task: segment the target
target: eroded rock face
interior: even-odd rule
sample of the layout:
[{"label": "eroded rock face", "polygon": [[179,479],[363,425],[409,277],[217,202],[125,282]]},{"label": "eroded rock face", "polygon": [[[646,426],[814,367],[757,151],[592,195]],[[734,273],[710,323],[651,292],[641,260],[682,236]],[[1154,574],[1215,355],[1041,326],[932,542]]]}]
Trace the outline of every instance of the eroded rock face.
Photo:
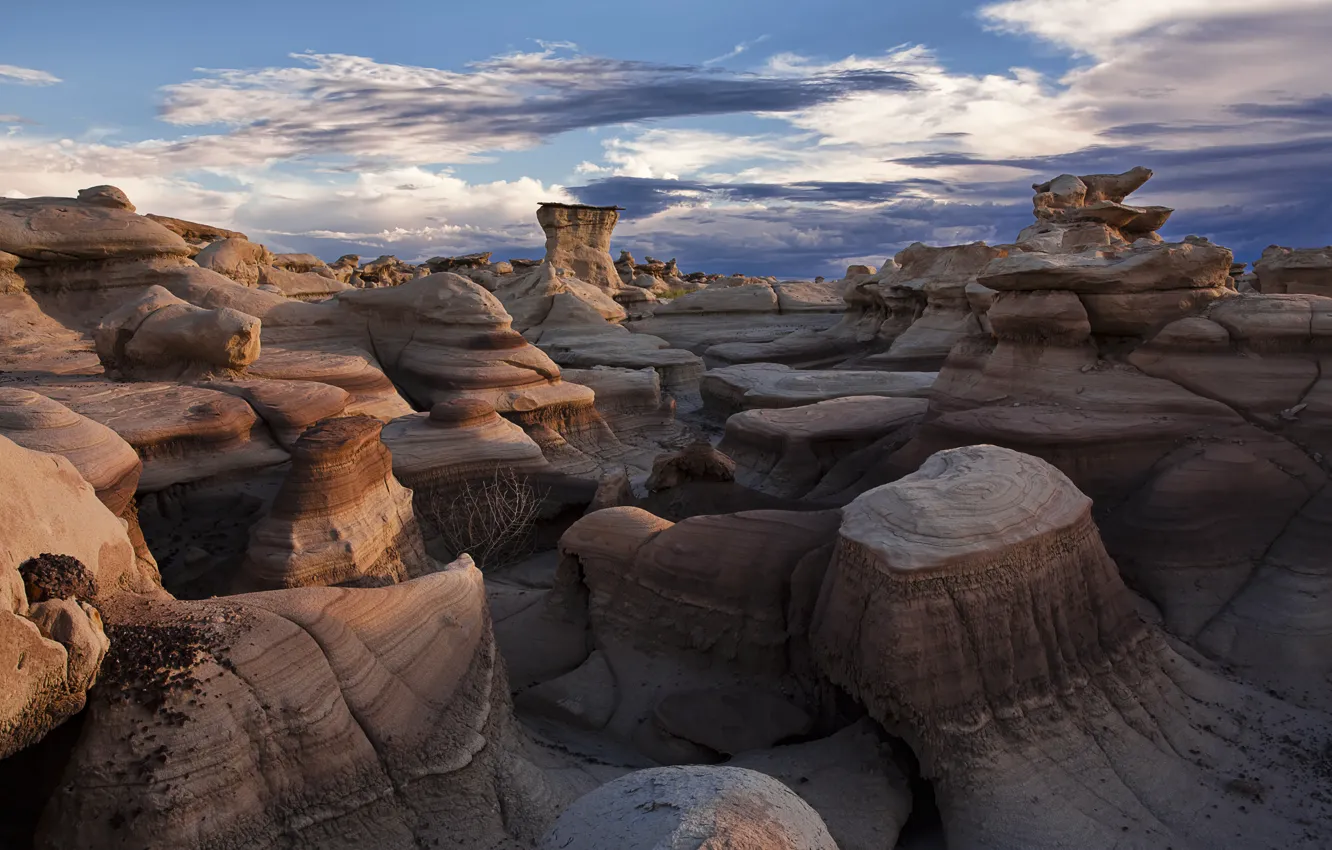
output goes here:
[{"label": "eroded rock face", "polygon": [[782,364],[754,363],[708,370],[702,378],[700,388],[705,408],[719,417],[726,417],[745,410],[797,407],[846,396],[927,397],[935,381],[937,374],[926,372],[904,372],[817,370],[795,370]]},{"label": "eroded rock face", "polygon": [[554,267],[571,269],[575,277],[612,294],[621,288],[621,281],[610,254],[611,235],[618,218],[618,208],[550,203],[542,203],[537,212],[538,221],[546,235],[546,262]]},{"label": "eroded rock face", "polygon": [[[1054,467],[1010,450],[978,445],[935,454],[914,474],[865,494],[847,507],[811,634],[815,657],[830,676],[864,701],[872,716],[911,743],[938,792],[951,848],[1056,846],[1075,833],[1090,847],[1208,846],[1241,836],[1252,847],[1315,846],[1326,841],[1306,794],[1326,783],[1276,740],[1307,740],[1326,715],[1307,713],[1201,669],[1177,654],[1139,618],[1090,517],[1091,503]],[[1235,803],[1246,788],[1264,800],[1257,811]],[[1259,709],[1264,721],[1262,730],[1242,721]],[[1208,799],[1211,817],[1199,822],[1194,815]]]},{"label": "eroded rock face", "polygon": [[369,417],[343,417],[321,422],[308,429],[293,445],[291,469],[267,517],[251,529],[251,540],[243,570],[242,584],[248,589],[340,585],[373,585],[394,583],[430,571],[412,509],[412,493],[393,478],[391,453],[380,439],[382,423]]},{"label": "eroded rock face", "polygon": [[0,436],[0,482],[7,496],[0,518],[0,759],[32,744],[84,706],[86,692],[96,679],[107,644],[98,607],[119,591],[157,592],[155,577],[141,573],[124,525],[99,501],[93,489],[66,458],[23,448]]},{"label": "eroded rock face", "polygon": [[115,514],[122,514],[132,498],[142,469],[142,463],[133,448],[108,427],[78,414],[61,404],[32,391],[4,386],[0,391],[0,433],[24,448],[63,456],[73,464],[80,474],[95,490],[99,499]]},{"label": "eroded rock face", "polygon": [[244,847],[294,841],[298,846],[410,848],[442,841],[469,849],[529,845],[544,831],[563,799],[553,796],[541,773],[519,757],[509,716],[507,689],[490,632],[481,574],[464,558],[444,571],[387,588],[302,588],[190,603],[169,601],[150,606],[134,598],[121,598],[110,615],[113,648],[102,691],[38,834],[37,847],[97,846],[108,835],[123,835],[132,846],[148,848]]},{"label": "eroded rock face", "polygon": [[1332,295],[1332,246],[1320,248],[1294,249],[1271,246],[1263,251],[1262,258],[1254,264],[1254,273],[1257,279],[1257,290],[1265,294],[1302,294],[1324,296]]}]

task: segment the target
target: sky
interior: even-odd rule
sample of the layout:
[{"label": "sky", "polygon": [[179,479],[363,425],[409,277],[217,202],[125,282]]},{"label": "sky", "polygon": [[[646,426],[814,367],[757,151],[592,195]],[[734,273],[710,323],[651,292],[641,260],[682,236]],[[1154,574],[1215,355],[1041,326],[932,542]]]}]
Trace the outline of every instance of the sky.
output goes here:
[{"label": "sky", "polygon": [[498,258],[540,256],[543,238],[534,216],[540,200],[624,206],[612,249],[677,261],[685,271],[837,277],[850,263],[879,264],[910,243],[1008,242],[1031,220],[1031,185],[1064,173],[1118,172],[1143,164],[1157,175],[1132,201],[1177,208],[1164,236],[1205,235],[1252,262],[1267,245],[1322,246],[1332,240],[1332,0],[820,0],[674,0],[670,4],[596,0],[468,2],[425,0],[235,2],[46,0],[7,7],[0,35],[0,197],[73,196],[80,188],[107,183],[121,187],[139,209],[241,230],[274,250],[419,259],[489,250]]}]

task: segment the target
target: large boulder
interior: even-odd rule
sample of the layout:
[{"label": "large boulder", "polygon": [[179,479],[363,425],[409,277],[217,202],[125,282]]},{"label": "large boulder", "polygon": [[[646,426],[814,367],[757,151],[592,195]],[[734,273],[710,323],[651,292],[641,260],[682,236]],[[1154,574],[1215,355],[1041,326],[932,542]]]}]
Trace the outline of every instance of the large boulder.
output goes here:
[{"label": "large boulder", "polygon": [[689,766],[656,768],[634,772],[585,795],[563,813],[538,845],[539,850],[654,850],[659,847],[680,850],[702,850],[725,847],[734,850],[838,850],[819,815],[778,780],[755,771],[741,768]]}]

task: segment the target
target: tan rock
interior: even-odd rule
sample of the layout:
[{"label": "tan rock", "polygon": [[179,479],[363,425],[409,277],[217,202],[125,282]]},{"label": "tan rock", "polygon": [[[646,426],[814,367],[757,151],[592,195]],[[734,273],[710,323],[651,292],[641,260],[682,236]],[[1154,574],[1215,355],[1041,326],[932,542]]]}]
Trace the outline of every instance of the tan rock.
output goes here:
[{"label": "tan rock", "polygon": [[613,293],[621,288],[621,281],[610,254],[611,235],[618,218],[618,208],[552,203],[542,203],[538,209],[537,219],[546,235],[546,262],[556,268],[567,268],[573,271],[573,276],[607,292]]},{"label": "tan rock", "polygon": [[1135,246],[1119,250],[1065,254],[1018,253],[992,260],[976,279],[980,284],[999,291],[1066,290],[1080,294],[1137,293],[1161,290],[1226,288],[1232,257],[1230,251],[1210,244],[1184,242]]},{"label": "tan rock", "polygon": [[128,303],[101,320],[94,333],[97,353],[109,374],[145,380],[168,378],[195,377],[212,371],[239,372],[257,360],[260,352],[260,319],[229,308],[212,310],[200,308],[181,300],[160,286],[152,286],[138,299]]},{"label": "tan rock", "polygon": [[2,387],[0,391],[0,434],[26,449],[62,456],[71,462],[81,475],[95,490],[99,500],[114,514],[120,515],[132,500],[142,469],[142,463],[132,447],[111,429],[71,410],[58,402],[32,391],[13,387]]},{"label": "tan rock", "polygon": [[[1209,671],[1176,653],[1139,616],[1091,521],[1090,502],[1063,475],[1041,461],[991,445],[936,453],[913,475],[868,492],[848,506],[812,630],[815,657],[831,677],[867,703],[870,714],[909,742],[936,789],[950,846],[1007,848],[1054,846],[1076,832],[1090,845],[1148,847],[1242,839],[1256,848],[1322,840],[1308,830],[1306,793],[1288,779],[1297,756],[1263,741],[1304,740],[1322,720]],[[1236,788],[1257,788],[1262,807],[1236,806]],[[1238,708],[1244,716],[1263,716],[1262,726],[1234,722]],[[1195,818],[1204,800],[1211,818]]]},{"label": "tan rock", "polygon": [[935,380],[935,373],[826,370],[795,370],[780,364],[756,363],[713,369],[705,373],[699,385],[706,408],[723,417],[747,409],[796,407],[836,398],[869,395],[894,398],[926,397]]},{"label": "tan rock", "polygon": [[234,237],[230,237],[210,244],[196,255],[195,260],[200,267],[216,272],[246,286],[258,286],[261,281],[260,267],[272,265],[273,254],[262,245]]},{"label": "tan rock", "polygon": [[241,583],[248,589],[341,585],[369,586],[392,583],[430,571],[412,508],[412,493],[394,479],[390,450],[379,440],[382,423],[369,417],[344,417],[320,422],[306,431],[292,448],[292,466],[266,518],[252,528]]},{"label": "tan rock", "polygon": [[63,198],[0,199],[0,250],[20,257],[25,264],[67,263],[80,261],[170,256],[185,257],[189,248],[180,237],[159,224],[123,208]]},{"label": "tan rock", "polygon": [[1271,246],[1263,252],[1262,258],[1254,264],[1254,272],[1257,276],[1257,290],[1265,294],[1301,294],[1325,296],[1332,295],[1332,246],[1321,248],[1293,249]]}]

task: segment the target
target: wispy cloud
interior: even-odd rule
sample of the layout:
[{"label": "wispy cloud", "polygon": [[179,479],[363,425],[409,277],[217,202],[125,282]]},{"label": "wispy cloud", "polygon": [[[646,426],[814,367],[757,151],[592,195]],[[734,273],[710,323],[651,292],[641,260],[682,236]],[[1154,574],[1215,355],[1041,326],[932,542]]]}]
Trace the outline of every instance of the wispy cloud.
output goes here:
[{"label": "wispy cloud", "polygon": [[754,46],[766,41],[771,37],[767,34],[764,34],[752,40],[738,43],[732,50],[722,55],[703,61],[702,66],[710,66],[724,62],[737,57],[751,49]]},{"label": "wispy cloud", "polygon": [[167,87],[161,118],[179,126],[224,125],[227,129],[206,142],[259,158],[336,155],[412,164],[468,161],[482,152],[523,149],[570,130],[684,117],[753,112],[787,113],[865,92],[911,88],[908,75],[880,69],[813,70],[799,74],[739,74],[697,66],[660,64],[582,55],[556,56],[556,46],[547,43],[540,52],[508,54],[470,65],[464,72],[382,63],[363,57],[334,54],[298,54],[296,66],[253,70],[206,70],[198,80]]},{"label": "wispy cloud", "polygon": [[40,86],[53,85],[63,81],[51,73],[45,71],[4,64],[0,64],[0,83],[11,83],[23,85],[35,85]]}]

